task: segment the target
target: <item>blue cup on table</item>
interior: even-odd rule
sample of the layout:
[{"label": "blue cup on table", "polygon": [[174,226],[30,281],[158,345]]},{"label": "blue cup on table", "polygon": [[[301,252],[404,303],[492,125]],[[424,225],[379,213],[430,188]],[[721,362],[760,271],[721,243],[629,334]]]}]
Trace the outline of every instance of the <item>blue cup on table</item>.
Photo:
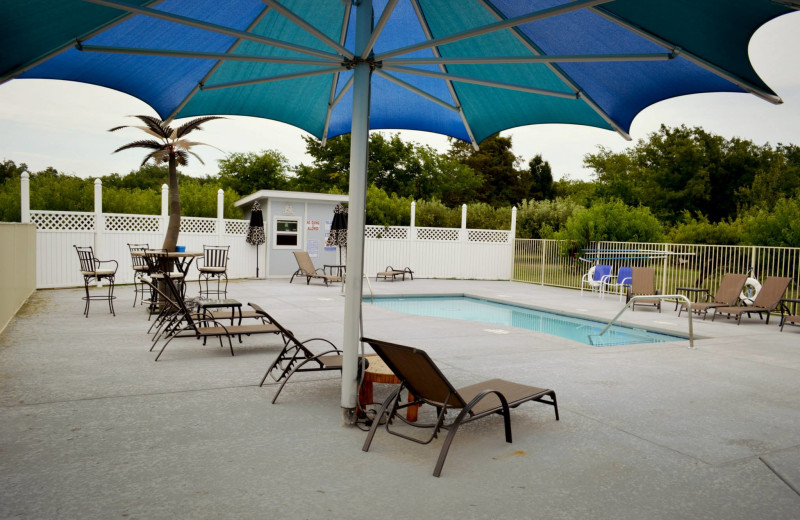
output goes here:
[{"label": "blue cup on table", "polygon": [[186,246],[181,245],[177,245],[175,251],[178,252],[185,252],[186,250]]}]

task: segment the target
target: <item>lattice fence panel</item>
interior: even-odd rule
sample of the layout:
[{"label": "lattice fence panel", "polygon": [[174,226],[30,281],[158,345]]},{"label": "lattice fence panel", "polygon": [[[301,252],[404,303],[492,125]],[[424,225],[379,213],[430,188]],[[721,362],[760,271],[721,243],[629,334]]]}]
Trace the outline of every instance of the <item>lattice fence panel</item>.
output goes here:
[{"label": "lattice fence panel", "polygon": [[160,216],[135,215],[117,214],[106,214],[105,219],[105,229],[109,231],[134,232],[159,232]]},{"label": "lattice fence panel", "polygon": [[420,240],[430,240],[453,241],[459,241],[459,230],[450,228],[417,228],[417,238]]},{"label": "lattice fence panel", "polygon": [[225,220],[225,233],[233,235],[246,235],[249,222],[244,220]]},{"label": "lattice fence panel", "polygon": [[95,226],[95,215],[91,213],[67,212],[37,212],[31,211],[30,216],[31,222],[37,226],[37,230],[42,231],[61,230],[74,231],[93,231]]},{"label": "lattice fence panel", "polygon": [[181,217],[180,233],[195,233],[214,234],[216,231],[216,219],[211,218],[191,217]]},{"label": "lattice fence panel", "polygon": [[510,233],[509,231],[495,230],[468,230],[468,240],[471,242],[498,243],[508,243]]},{"label": "lattice fence panel", "polygon": [[408,227],[391,227],[387,228],[383,226],[367,226],[365,229],[365,238],[397,239],[403,240],[408,238]]}]

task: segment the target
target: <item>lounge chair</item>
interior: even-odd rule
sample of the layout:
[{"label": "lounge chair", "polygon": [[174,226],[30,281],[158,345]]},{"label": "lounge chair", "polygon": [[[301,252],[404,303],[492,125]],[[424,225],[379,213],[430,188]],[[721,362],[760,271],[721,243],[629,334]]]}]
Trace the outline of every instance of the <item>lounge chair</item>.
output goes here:
[{"label": "lounge chair", "polygon": [[632,267],[620,267],[615,278],[612,276],[607,279],[605,283],[604,292],[610,292],[619,291],[620,299],[621,300],[627,289],[631,284],[632,280]]},{"label": "lounge chair", "polygon": [[171,278],[167,276],[164,281],[171,294],[166,294],[156,285],[150,284],[167,303],[177,309],[176,315],[167,326],[157,334],[149,351],[153,351],[159,341],[165,339],[164,343],[155,359],[157,362],[170,342],[177,338],[192,338],[205,340],[209,338],[218,338],[221,347],[223,347],[223,337],[228,340],[231,355],[235,356],[232,344],[232,337],[238,336],[241,342],[241,335],[264,334],[281,334],[282,329],[271,323],[263,323],[247,325],[234,325],[226,323],[221,319],[215,319],[208,316],[199,317],[196,313],[190,311]]},{"label": "lounge chair", "polygon": [[742,314],[747,313],[749,317],[751,313],[755,313],[759,314],[759,318],[763,318],[762,314],[766,313],[766,324],[769,324],[770,313],[779,308],[780,301],[788,286],[791,281],[791,277],[767,277],[761,289],[758,293],[752,305],[748,306],[740,306],[716,307],[712,322],[718,314],[726,314],[729,318],[736,315],[737,321],[737,325],[741,323],[741,318]]},{"label": "lounge chair", "polygon": [[397,276],[402,276],[402,280],[405,281],[405,275],[408,273],[413,281],[413,272],[408,266],[403,269],[395,269],[391,266],[387,266],[383,272],[378,272],[376,276],[376,283],[381,276],[385,280],[390,277],[394,282]]},{"label": "lounge chair", "polygon": [[[730,307],[735,306],[738,300],[747,279],[747,274],[737,274],[729,273],[724,275],[716,293],[713,296],[709,297],[709,301],[692,303],[690,308],[698,314],[703,313],[703,319],[705,319],[709,310],[718,307]],[[684,303],[680,305],[678,316],[687,308],[687,304]]]},{"label": "lounge chair", "polygon": [[[456,390],[424,351],[375,339],[361,338],[367,342],[401,381],[400,385],[383,403],[373,422],[362,449],[368,452],[374,435],[386,414],[386,430],[390,433],[421,444],[427,444],[437,437],[441,429],[449,430],[441,450],[433,475],[439,477],[451,444],[459,427],[464,423],[495,414],[501,414],[504,419],[506,442],[511,442],[510,409],[528,401],[535,401],[555,407],[556,421],[559,417],[555,391],[519,384],[499,379],[494,379]],[[422,424],[408,422],[396,412],[400,409],[419,404],[428,404],[438,409],[435,423]],[[388,426],[396,419],[421,428],[434,428],[430,439],[422,440],[391,431]],[[401,404],[400,395],[404,388],[416,398],[412,403]],[[453,422],[448,424],[444,423],[446,411],[461,410]]]},{"label": "lounge chair", "polygon": [[325,274],[321,268],[315,268],[311,259],[307,252],[303,251],[296,251],[294,253],[299,269],[291,276],[290,283],[292,282],[295,276],[305,276],[307,279],[307,286],[312,278],[323,280],[326,286],[331,282],[341,282],[341,276],[331,275]]},{"label": "lounge chair", "polygon": [[[651,268],[634,267],[632,270],[632,280],[631,285],[628,290],[626,302],[629,302],[633,296],[640,296],[657,295],[661,292],[655,289],[655,271]],[[633,302],[630,310],[635,311],[636,305],[650,305],[655,306],[661,313],[661,299],[657,298],[643,298]]]},{"label": "lounge chair", "polygon": [[[314,338],[300,342],[293,334],[274,319],[258,305],[251,303],[249,304],[255,311],[260,313],[280,330],[285,342],[284,348],[270,365],[258,385],[262,387],[267,378],[271,377],[274,381],[281,383],[272,400],[273,405],[288,381],[295,373],[321,371],[342,370],[342,351],[331,342],[323,338]],[[311,351],[306,345],[314,341],[320,341],[328,344],[331,348],[317,354]]]},{"label": "lounge chair", "polygon": [[581,280],[581,297],[583,294],[584,286],[588,285],[592,292],[599,291],[602,296],[603,287],[611,277],[612,265],[607,265],[599,264],[590,268],[588,272],[584,274]]}]

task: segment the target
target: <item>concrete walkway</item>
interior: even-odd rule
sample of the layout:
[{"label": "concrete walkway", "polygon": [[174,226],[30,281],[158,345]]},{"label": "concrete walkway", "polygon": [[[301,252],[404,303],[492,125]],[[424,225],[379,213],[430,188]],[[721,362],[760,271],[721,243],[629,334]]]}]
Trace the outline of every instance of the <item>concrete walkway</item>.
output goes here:
[{"label": "concrete walkway", "polygon": [[[339,377],[336,373],[308,374],[289,383],[275,406],[269,403],[277,387],[256,385],[281,346],[277,337],[253,336],[236,345],[234,358],[216,344],[187,340],[173,341],[157,364],[149,348],[144,308],[133,308],[132,287],[119,287],[115,318],[96,302],[85,319],[79,290],[38,291],[0,337],[0,518],[51,519],[166,518],[388,518],[695,519],[798,519],[800,505],[800,327],[778,332],[777,321],[695,321],[696,349],[690,351],[684,342],[597,348],[530,331],[487,324],[404,315],[364,304],[365,335],[425,348],[457,387],[494,377],[555,389],[562,416],[557,423],[550,407],[526,403],[512,415],[514,444],[504,443],[500,416],[472,423],[459,431],[440,479],[431,476],[442,439],[422,447],[379,431],[368,454],[361,451],[366,432],[341,425]],[[275,280],[231,282],[229,297],[261,304],[301,338],[321,336],[341,343],[343,303],[339,288]],[[470,294],[609,319],[622,307],[618,300],[560,289],[508,282],[418,280],[372,283],[376,294]],[[688,319],[666,304],[663,313],[645,310],[624,314],[624,322],[685,334]],[[376,384],[376,399],[386,397],[392,387]]]}]

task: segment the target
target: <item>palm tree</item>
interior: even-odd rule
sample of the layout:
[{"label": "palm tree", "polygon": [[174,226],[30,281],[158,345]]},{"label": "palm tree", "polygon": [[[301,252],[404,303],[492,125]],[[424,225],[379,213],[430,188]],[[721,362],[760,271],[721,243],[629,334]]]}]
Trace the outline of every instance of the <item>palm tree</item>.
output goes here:
[{"label": "palm tree", "polygon": [[174,251],[178,240],[180,225],[180,200],[178,186],[177,165],[186,166],[190,154],[204,164],[201,158],[191,150],[192,147],[206,144],[184,139],[186,135],[195,130],[200,130],[200,125],[208,121],[216,119],[225,119],[219,116],[206,116],[193,119],[174,129],[169,126],[168,121],[163,121],[155,117],[143,115],[136,115],[146,126],[119,126],[108,130],[112,132],[125,128],[137,128],[156,138],[132,142],[117,149],[113,153],[132,148],[143,148],[151,150],[145,157],[141,165],[152,159],[157,164],[168,163],[169,173],[169,220],[166,234],[162,248],[168,251]]}]

